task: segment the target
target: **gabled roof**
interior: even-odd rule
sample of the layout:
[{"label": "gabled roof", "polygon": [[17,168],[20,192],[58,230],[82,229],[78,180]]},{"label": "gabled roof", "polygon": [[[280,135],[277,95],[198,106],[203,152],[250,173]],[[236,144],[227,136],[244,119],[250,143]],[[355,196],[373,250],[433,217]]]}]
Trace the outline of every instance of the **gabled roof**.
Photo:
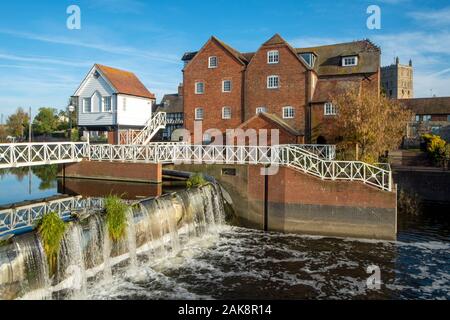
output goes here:
[{"label": "gabled roof", "polygon": [[[213,35],[208,42],[210,41],[214,41],[217,43],[229,53],[242,64],[248,64],[249,60],[247,60],[247,57],[227,44],[222,41]],[[197,55],[199,51],[194,51],[196,52],[187,52],[183,55],[182,60],[183,61],[187,62],[191,60]]]},{"label": "gabled roof", "polygon": [[262,45],[264,46],[277,45],[281,44],[285,44],[287,42],[277,33],[273,36]]},{"label": "gabled roof", "polygon": [[318,80],[311,103],[319,103],[330,102],[332,97],[341,94],[350,90],[355,90],[353,91],[359,92],[361,85],[361,77],[352,78],[344,79],[340,78],[322,79]]},{"label": "gabled roof", "polygon": [[134,73],[127,71],[114,68],[98,64],[95,64],[94,67],[96,67],[101,73],[110,83],[119,94],[124,94],[141,97],[152,99],[155,99],[155,95],[148,90],[137,77]]},{"label": "gabled roof", "polygon": [[[355,74],[367,74],[379,72],[380,64],[380,56],[381,50],[369,40],[364,40],[321,46],[302,48],[294,48],[282,38],[279,34],[275,34],[261,46],[268,46],[286,44],[293,54],[297,56],[302,53],[313,53],[317,57],[313,70],[320,76],[344,75]],[[231,53],[237,59],[243,63],[249,64],[256,52],[241,53],[233,48],[214,37],[212,37]],[[358,65],[350,67],[342,67],[342,57],[348,56],[358,55]],[[181,59],[184,61],[189,61],[193,59],[198,52],[186,52]],[[312,69],[300,58],[299,58],[306,68]]]},{"label": "gabled roof", "polygon": [[216,41],[222,46],[237,59],[244,64],[248,63],[244,55],[243,55],[238,51],[233,48],[217,38],[213,36],[212,35],[212,39]]},{"label": "gabled roof", "polygon": [[295,136],[298,136],[303,135],[293,127],[283,120],[274,114],[263,112],[257,114],[243,123],[238,127],[238,129],[242,129],[248,126],[252,122],[260,118],[275,125],[277,127]]}]

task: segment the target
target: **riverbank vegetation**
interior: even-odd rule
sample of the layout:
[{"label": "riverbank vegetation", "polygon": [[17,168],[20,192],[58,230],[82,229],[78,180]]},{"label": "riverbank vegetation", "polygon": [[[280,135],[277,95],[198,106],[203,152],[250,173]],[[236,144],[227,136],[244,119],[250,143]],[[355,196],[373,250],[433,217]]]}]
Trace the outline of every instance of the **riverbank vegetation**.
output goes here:
[{"label": "riverbank vegetation", "polygon": [[329,127],[330,135],[338,138],[338,148],[342,147],[347,150],[354,146],[353,156],[349,156],[349,154],[344,152],[346,160],[361,160],[370,163],[378,162],[383,158],[387,151],[396,149],[400,145],[406,129],[406,123],[412,119],[412,112],[397,101],[371,92],[365,91],[361,93],[350,90],[342,94],[332,97],[333,104],[337,106],[337,115],[333,125]]},{"label": "riverbank vegetation", "polygon": [[38,221],[37,225],[37,229],[42,241],[45,253],[46,253],[49,269],[50,274],[52,274],[56,271],[56,267],[57,257],[60,249],[61,241],[65,233],[66,229],[66,225],[64,222],[56,212],[51,212],[46,214]]},{"label": "riverbank vegetation", "polygon": [[123,202],[121,198],[115,195],[110,195],[104,199],[104,204],[106,212],[106,220],[108,231],[110,237],[113,241],[117,241],[121,239],[125,236],[127,224],[127,218],[126,216],[128,208],[127,204]]},{"label": "riverbank vegetation", "polygon": [[[32,138],[40,136],[48,138],[50,137],[55,140],[65,139],[69,138],[73,141],[79,141],[79,130],[73,129],[71,134],[69,133],[70,121],[72,124],[72,128],[76,127],[77,120],[75,112],[70,113],[65,110],[58,110],[53,108],[45,107],[40,109],[32,121]],[[6,119],[5,125],[0,124],[0,142],[20,142],[27,141],[28,139],[30,123],[30,116],[24,109],[19,108]]]},{"label": "riverbank vegetation", "polygon": [[445,168],[447,168],[450,161],[450,144],[448,143],[439,136],[431,134],[425,134],[421,137],[424,141],[425,146],[425,150],[435,165],[442,166]]}]

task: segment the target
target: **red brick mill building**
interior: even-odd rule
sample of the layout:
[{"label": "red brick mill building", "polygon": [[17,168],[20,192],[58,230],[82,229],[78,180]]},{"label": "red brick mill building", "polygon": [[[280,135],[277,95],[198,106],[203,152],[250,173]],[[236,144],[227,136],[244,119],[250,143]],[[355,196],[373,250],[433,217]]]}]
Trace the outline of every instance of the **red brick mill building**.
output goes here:
[{"label": "red brick mill building", "polygon": [[227,129],[239,128],[248,129],[280,129],[280,143],[332,143],[335,139],[328,134],[327,126],[332,125],[337,110],[331,103],[331,97],[345,90],[375,90],[380,93],[380,49],[368,40],[307,48],[295,48],[288,44],[280,35],[276,34],[263,44],[256,52],[242,53],[226,44],[215,37],[211,37],[199,51],[185,53],[182,59],[185,64],[183,71],[183,98],[185,127],[193,133],[195,121],[202,121],[203,129],[217,128],[223,132]]}]

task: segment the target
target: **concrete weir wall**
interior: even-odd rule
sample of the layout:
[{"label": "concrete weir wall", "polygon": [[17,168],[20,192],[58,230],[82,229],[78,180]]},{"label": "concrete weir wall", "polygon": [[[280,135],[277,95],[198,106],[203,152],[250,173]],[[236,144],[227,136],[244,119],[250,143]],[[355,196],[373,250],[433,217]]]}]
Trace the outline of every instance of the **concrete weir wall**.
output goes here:
[{"label": "concrete weir wall", "polygon": [[329,181],[307,175],[288,168],[281,167],[276,175],[266,177],[260,174],[263,167],[259,166],[217,165],[199,165],[182,165],[172,166],[176,170],[180,170],[196,172],[203,172],[216,178],[228,193],[233,203],[233,207],[240,224],[245,226],[274,231],[293,233],[394,240],[396,236],[397,226],[397,208],[396,192],[386,192],[366,185],[361,182],[341,181]]},{"label": "concrete weir wall", "polygon": [[64,164],[59,166],[59,176],[70,178],[81,178],[103,180],[121,181],[138,182],[155,183],[157,184],[162,183],[162,164],[131,163],[86,161],[84,160],[78,163]]}]

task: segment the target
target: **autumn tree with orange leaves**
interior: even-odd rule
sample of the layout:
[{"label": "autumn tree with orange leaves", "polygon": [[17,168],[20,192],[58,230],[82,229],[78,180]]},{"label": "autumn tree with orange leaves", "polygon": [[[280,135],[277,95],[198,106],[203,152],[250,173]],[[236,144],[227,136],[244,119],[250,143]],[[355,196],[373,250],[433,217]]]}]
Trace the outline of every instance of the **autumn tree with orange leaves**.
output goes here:
[{"label": "autumn tree with orange leaves", "polygon": [[332,98],[333,104],[337,105],[337,113],[336,120],[331,129],[333,135],[337,137],[341,137],[340,145],[352,145],[356,146],[355,159],[365,161],[371,163],[378,162],[380,157],[387,151],[398,148],[406,132],[407,123],[412,119],[413,113],[402,105],[399,101],[389,99],[384,96],[371,92],[367,92],[359,93],[351,91],[336,96]]}]

